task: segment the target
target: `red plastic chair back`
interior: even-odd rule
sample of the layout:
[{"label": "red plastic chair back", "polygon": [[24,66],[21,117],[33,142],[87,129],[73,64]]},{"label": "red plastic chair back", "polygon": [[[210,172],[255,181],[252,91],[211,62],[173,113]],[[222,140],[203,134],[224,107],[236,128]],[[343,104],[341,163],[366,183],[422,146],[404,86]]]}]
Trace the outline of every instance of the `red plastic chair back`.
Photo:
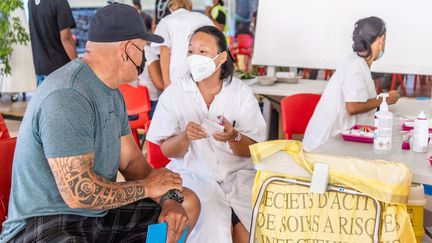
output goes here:
[{"label": "red plastic chair back", "polygon": [[5,139],[11,138],[10,137],[10,136],[5,122],[1,114],[0,115],[0,140]]},{"label": "red plastic chair back", "polygon": [[[161,168],[166,166],[170,161],[162,152],[159,145],[153,143],[149,141],[146,141],[145,144],[147,152],[147,160],[150,165],[154,168],[156,169]],[[146,132],[147,132],[150,126],[150,121],[146,123]]]},{"label": "red plastic chair back", "polygon": [[129,116],[138,115],[138,119],[129,121],[133,135],[134,135],[135,140],[141,149],[141,145],[138,137],[137,129],[145,129],[145,125],[149,120],[149,112],[151,109],[151,105],[148,91],[146,87],[142,86],[134,87],[128,84],[123,85],[119,85],[119,89],[123,96],[125,100],[127,112]]},{"label": "red plastic chair back", "polygon": [[316,94],[299,94],[286,97],[281,101],[282,119],[282,128],[285,133],[287,139],[292,139],[292,134],[304,134],[309,121],[312,116],[321,96],[322,95]]},{"label": "red plastic chair back", "polygon": [[238,34],[237,37],[238,48],[241,49],[251,49],[253,46],[254,41],[252,36],[249,34]]},{"label": "red plastic chair back", "polygon": [[6,218],[8,210],[8,206],[10,193],[11,184],[12,168],[12,164],[15,150],[16,142],[16,138],[9,138],[7,139],[0,140],[0,232],[2,227],[2,224]]},{"label": "red plastic chair back", "polygon": [[250,63],[252,56],[253,43],[254,43],[253,37],[249,34],[241,34],[237,35],[237,43],[231,48],[230,48],[232,55],[236,62],[237,68],[239,68],[238,57],[238,55],[243,55],[245,56],[244,61],[245,70],[243,71],[248,71],[250,68]]}]

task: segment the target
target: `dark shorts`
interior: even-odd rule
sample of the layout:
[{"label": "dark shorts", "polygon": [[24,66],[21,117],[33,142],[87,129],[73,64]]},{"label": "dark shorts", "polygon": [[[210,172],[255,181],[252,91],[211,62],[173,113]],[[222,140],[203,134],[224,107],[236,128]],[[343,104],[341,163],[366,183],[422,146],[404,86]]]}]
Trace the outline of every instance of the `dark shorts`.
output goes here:
[{"label": "dark shorts", "polygon": [[156,223],[161,210],[159,205],[149,199],[145,199],[119,208],[109,210],[107,214],[103,217],[86,217],[75,215],[61,215],[45,216],[28,218],[25,229],[15,236],[11,242],[79,242],[100,242],[104,243],[113,242],[145,242],[148,225]]},{"label": "dark shorts", "polygon": [[233,227],[234,227],[239,223],[241,223],[240,219],[238,217],[233,210],[232,208],[231,221]]}]

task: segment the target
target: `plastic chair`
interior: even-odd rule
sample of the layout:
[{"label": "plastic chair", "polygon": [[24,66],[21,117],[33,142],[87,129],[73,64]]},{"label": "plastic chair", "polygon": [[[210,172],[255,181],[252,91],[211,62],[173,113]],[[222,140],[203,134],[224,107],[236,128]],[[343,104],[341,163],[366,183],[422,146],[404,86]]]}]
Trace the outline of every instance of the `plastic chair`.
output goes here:
[{"label": "plastic chair", "polygon": [[0,140],[0,199],[0,232],[2,228],[2,224],[5,220],[7,215],[11,184],[12,168],[12,164],[15,150],[16,142],[16,138],[9,138]]},{"label": "plastic chair", "polygon": [[0,115],[0,140],[5,139],[11,138],[10,137],[10,136],[5,122],[1,114]]},{"label": "plastic chair", "polygon": [[286,139],[292,139],[292,134],[304,134],[308,123],[314,112],[315,108],[319,101],[321,95],[317,94],[299,94],[286,97],[281,101],[282,119],[282,128],[285,133]]},{"label": "plastic chair", "polygon": [[[147,152],[147,160],[150,165],[155,169],[161,168],[166,166],[170,161],[162,152],[159,145],[153,143],[149,141],[146,141],[145,144]],[[146,132],[147,133],[150,126],[150,121],[148,121],[145,126]]]},{"label": "plastic chair", "polygon": [[397,86],[397,82],[399,82],[402,93],[403,96],[407,96],[407,94],[405,86],[405,75],[401,74],[393,74],[392,76],[392,80],[390,90],[396,90]]},{"label": "plastic chair", "polygon": [[132,133],[138,146],[142,149],[142,145],[140,142],[137,129],[145,129],[145,125],[149,120],[149,112],[151,109],[151,105],[148,91],[146,87],[142,86],[134,87],[128,84],[123,85],[119,85],[119,89],[123,96],[125,100],[127,112]]},{"label": "plastic chair", "polygon": [[245,65],[246,71],[248,70],[250,65],[252,54],[253,45],[254,41],[252,36],[249,34],[239,34],[237,37],[237,45],[232,48],[232,52],[233,56],[236,61],[238,60],[237,56],[240,55],[244,55],[245,57],[244,62],[245,60]]}]

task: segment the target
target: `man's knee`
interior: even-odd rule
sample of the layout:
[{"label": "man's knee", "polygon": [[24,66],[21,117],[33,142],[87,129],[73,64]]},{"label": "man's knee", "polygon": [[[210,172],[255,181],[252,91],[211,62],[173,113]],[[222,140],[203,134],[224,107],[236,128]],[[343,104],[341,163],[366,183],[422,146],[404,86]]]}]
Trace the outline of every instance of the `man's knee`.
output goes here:
[{"label": "man's knee", "polygon": [[183,190],[183,194],[185,202],[186,203],[190,206],[199,210],[201,209],[201,204],[199,199],[197,195],[191,189],[184,187]]},{"label": "man's knee", "polygon": [[190,222],[190,226],[193,227],[198,219],[199,216],[201,211],[201,204],[199,199],[197,195],[193,191],[188,188],[184,188],[183,191],[184,199],[183,206],[185,209],[188,215]]}]

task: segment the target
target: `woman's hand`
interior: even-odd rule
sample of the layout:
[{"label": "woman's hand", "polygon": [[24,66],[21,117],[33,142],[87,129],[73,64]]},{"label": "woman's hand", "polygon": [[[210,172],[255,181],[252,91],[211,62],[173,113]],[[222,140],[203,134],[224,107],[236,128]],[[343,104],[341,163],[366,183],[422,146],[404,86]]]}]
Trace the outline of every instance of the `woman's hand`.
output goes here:
[{"label": "woman's hand", "polygon": [[208,137],[208,135],[200,125],[193,122],[189,122],[186,127],[186,137],[189,141],[202,139]]},{"label": "woman's hand", "polygon": [[389,97],[387,99],[387,103],[390,105],[395,104],[398,100],[400,96],[399,97],[399,92],[395,90],[393,90],[389,92]]},{"label": "woman's hand", "polygon": [[236,136],[238,132],[237,132],[228,120],[224,117],[218,116],[218,120],[222,118],[222,122],[224,127],[224,131],[222,132],[215,132],[213,135],[214,138],[218,141],[225,142],[233,140]]}]

